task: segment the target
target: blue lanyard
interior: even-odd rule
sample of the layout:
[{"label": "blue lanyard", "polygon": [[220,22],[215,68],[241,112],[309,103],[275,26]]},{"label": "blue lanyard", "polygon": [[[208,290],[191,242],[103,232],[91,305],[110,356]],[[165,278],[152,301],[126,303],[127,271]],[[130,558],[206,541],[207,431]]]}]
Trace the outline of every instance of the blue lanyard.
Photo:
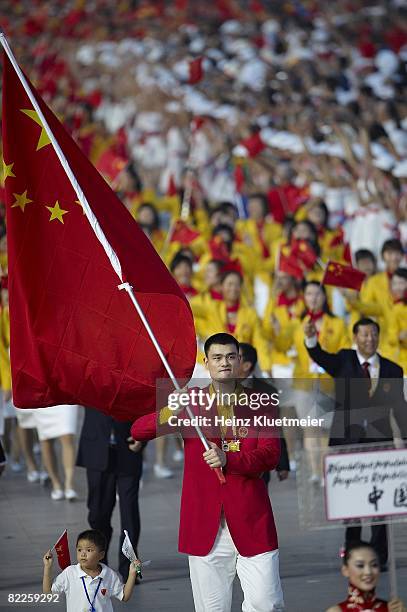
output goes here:
[{"label": "blue lanyard", "polygon": [[85,582],[85,578],[83,575],[81,578],[85,592],[86,596],[91,607],[90,608],[90,612],[96,612],[94,605],[99,589],[101,584],[102,578],[99,578],[99,582],[95,591],[92,602],[90,599]]}]

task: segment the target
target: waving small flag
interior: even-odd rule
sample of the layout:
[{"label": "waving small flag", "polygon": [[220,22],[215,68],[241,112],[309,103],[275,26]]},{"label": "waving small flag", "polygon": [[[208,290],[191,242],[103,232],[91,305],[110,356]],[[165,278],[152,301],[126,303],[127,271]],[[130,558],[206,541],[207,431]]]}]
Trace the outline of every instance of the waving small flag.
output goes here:
[{"label": "waving small flag", "polygon": [[56,543],[54,547],[57,555],[59,565],[62,570],[71,565],[69,546],[68,539],[67,530],[65,530],[60,537]]},{"label": "waving small flag", "polygon": [[124,530],[125,537],[123,543],[122,548],[122,552],[127,559],[129,559],[130,562],[134,562],[138,560],[133,548],[129,535],[127,530]]},{"label": "waving small flag", "polygon": [[335,286],[337,287],[353,289],[359,291],[366,276],[365,274],[351,266],[329,261],[326,268],[322,282],[322,284]]}]

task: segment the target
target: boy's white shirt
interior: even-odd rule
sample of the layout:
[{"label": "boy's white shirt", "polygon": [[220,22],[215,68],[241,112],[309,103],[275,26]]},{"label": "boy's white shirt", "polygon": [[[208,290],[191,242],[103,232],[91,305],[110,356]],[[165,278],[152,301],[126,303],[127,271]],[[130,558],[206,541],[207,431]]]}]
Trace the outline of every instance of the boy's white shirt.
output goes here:
[{"label": "boy's white shirt", "polygon": [[92,601],[101,578],[101,584],[94,605],[98,612],[113,612],[113,607],[111,601],[112,596],[122,601],[124,594],[124,585],[117,573],[101,562],[102,569],[101,573],[93,578],[83,571],[79,564],[69,566],[58,575],[52,585],[52,593],[64,593],[66,596],[66,605],[67,612],[89,612],[91,607],[86,595],[83,584],[82,577],[84,577],[87,591],[90,599]]}]

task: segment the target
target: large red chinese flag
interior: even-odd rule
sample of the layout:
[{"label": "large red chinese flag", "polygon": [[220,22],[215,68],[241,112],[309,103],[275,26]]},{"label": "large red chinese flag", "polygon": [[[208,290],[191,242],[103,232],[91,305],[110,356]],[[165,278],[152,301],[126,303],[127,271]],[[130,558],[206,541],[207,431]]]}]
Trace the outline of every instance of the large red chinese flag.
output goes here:
[{"label": "large red chinese flag", "polygon": [[[34,95],[91,209],[89,215],[99,234],[105,234],[104,248],[96,235],[41,123],[10,61],[5,55],[3,85],[3,149],[5,172],[11,331],[11,357],[13,398],[16,406],[24,408],[77,403],[94,407],[121,420],[130,420],[155,408],[155,384],[157,378],[168,375],[127,293],[118,289],[120,269],[122,279],[132,285],[140,305],[176,377],[189,378],[194,367],[196,346],[193,318],[188,302],[149,241],[127,210],[81,151],[34,89]],[[116,253],[116,273],[111,265]]]}]

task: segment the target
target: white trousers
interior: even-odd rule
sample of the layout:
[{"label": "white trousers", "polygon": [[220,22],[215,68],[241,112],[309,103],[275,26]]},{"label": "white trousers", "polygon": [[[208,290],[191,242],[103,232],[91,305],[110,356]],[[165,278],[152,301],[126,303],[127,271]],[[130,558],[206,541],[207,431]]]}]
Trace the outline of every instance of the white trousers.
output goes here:
[{"label": "white trousers", "polygon": [[242,607],[242,612],[279,612],[284,610],[284,604],[279,572],[279,551],[275,550],[250,557],[241,556],[235,546],[224,518],[222,518],[220,527],[213,548],[207,556],[189,556],[190,576],[196,612],[231,612],[233,582],[237,572],[240,581],[244,596]]}]

